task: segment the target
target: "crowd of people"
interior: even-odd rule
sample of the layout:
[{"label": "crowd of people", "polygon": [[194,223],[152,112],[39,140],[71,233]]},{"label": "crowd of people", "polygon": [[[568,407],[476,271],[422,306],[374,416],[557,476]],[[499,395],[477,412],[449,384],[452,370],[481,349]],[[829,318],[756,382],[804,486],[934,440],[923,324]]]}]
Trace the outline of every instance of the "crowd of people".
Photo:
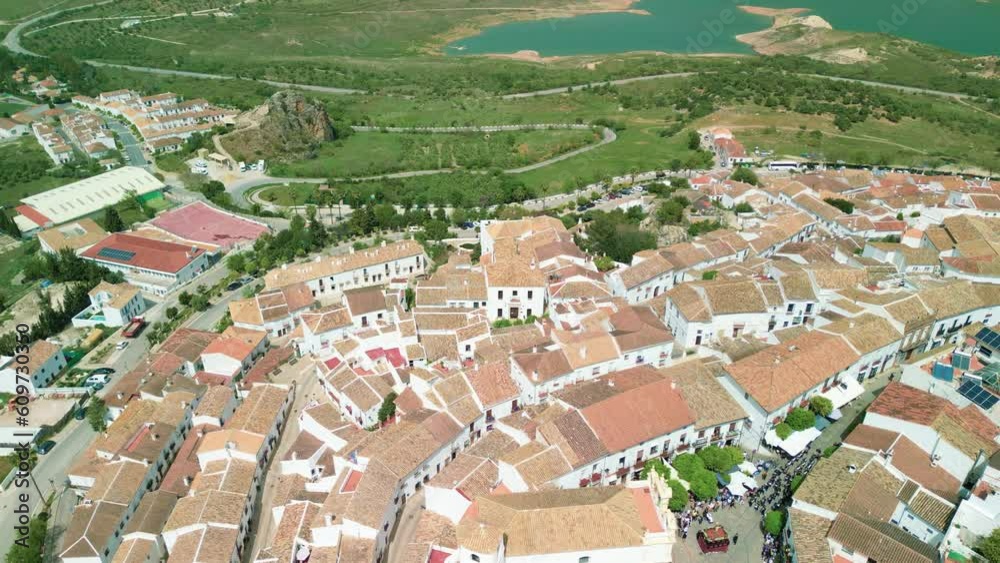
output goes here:
[{"label": "crowd of people", "polygon": [[[733,495],[727,488],[722,488],[719,495],[712,500],[700,501],[691,496],[687,508],[677,515],[678,530],[683,540],[687,540],[692,523],[701,526],[714,524],[715,520],[713,513],[727,508],[732,509],[744,503],[763,517],[770,511],[784,509],[789,502],[792,494],[792,485],[797,476],[807,474],[818,461],[821,451],[804,451],[781,465],[766,462],[758,465],[754,477],[759,478],[766,473],[766,477],[757,488],[749,490],[742,496]],[[761,551],[762,562],[788,561],[788,547],[783,544],[781,537],[766,533]],[[732,545],[738,544],[738,534],[734,534],[729,538]]]},{"label": "crowd of people", "polygon": [[762,515],[766,515],[770,511],[780,509],[787,504],[793,492],[791,486],[796,476],[807,474],[815,464],[821,454],[819,450],[802,452],[790,460],[783,467],[775,467],[769,471],[765,482],[759,487],[748,494],[748,499],[751,507]]}]

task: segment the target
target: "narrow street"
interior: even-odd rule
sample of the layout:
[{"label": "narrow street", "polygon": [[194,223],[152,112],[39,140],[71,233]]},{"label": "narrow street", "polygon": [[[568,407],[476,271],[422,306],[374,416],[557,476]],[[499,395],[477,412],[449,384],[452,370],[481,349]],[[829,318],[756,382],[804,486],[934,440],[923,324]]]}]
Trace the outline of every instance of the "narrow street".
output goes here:
[{"label": "narrow street", "polygon": [[261,550],[269,545],[274,531],[274,523],[271,510],[276,487],[280,474],[277,464],[294,442],[299,433],[299,418],[302,411],[321,392],[314,372],[313,361],[301,358],[293,365],[287,365],[278,376],[274,378],[274,383],[296,385],[296,395],[289,412],[277,446],[271,456],[260,495],[256,499],[249,531],[247,548],[244,552],[244,561],[252,561]]}]

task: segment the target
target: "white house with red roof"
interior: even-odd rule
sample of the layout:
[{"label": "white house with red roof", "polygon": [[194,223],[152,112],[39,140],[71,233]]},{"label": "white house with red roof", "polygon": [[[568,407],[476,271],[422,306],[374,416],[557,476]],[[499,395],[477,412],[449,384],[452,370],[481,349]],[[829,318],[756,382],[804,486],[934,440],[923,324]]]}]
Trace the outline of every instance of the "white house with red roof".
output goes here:
[{"label": "white house with red roof", "polygon": [[192,280],[209,267],[208,255],[203,248],[156,240],[125,233],[114,233],[81,254],[82,258],[95,262],[113,271],[121,272],[129,283],[153,295],[163,296]]},{"label": "white house with red roof", "polygon": [[246,373],[252,366],[255,360],[264,355],[268,341],[268,337],[266,332],[243,329],[235,327],[228,327],[221,337],[213,341],[202,351],[201,356],[204,371],[210,374],[220,375],[229,378]]}]

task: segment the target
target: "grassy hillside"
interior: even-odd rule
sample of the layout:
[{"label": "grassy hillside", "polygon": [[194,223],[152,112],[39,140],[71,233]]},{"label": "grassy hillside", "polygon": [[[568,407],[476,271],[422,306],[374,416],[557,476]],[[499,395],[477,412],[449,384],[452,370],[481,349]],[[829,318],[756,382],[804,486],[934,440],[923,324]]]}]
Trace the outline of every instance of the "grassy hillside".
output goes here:
[{"label": "grassy hillside", "polygon": [[[288,163],[271,164],[271,174],[282,177],[294,177],[367,176],[401,171],[437,169],[458,167],[470,169],[513,168],[533,164],[596,142],[601,138],[597,132],[580,130],[551,130],[492,133],[439,134],[366,132],[353,134],[346,139],[322,144],[315,158]],[[242,154],[237,147],[227,145],[227,149],[239,160],[250,160],[266,156]]]}]

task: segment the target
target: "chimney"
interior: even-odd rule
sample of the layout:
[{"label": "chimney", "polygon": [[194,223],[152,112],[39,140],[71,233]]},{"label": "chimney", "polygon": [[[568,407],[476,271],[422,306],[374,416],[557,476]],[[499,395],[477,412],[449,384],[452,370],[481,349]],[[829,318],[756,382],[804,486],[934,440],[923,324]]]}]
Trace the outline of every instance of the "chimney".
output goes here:
[{"label": "chimney", "polygon": [[615,386],[615,385],[614,381],[609,379],[607,383],[609,388],[614,388]]},{"label": "chimney", "polygon": [[236,446],[235,442],[231,441],[227,441],[225,444],[225,448],[228,450],[234,449],[237,447]]},{"label": "chimney", "polygon": [[581,346],[579,350],[579,354],[581,359],[585,359],[587,356],[587,347],[585,346]]},{"label": "chimney", "polygon": [[797,346],[795,345],[791,345],[787,348],[790,352],[794,352],[798,350]]},{"label": "chimney", "polygon": [[330,514],[324,514],[324,522],[325,526],[329,527],[332,526],[332,515]]},{"label": "chimney", "polygon": [[292,455],[292,461],[298,460],[297,459],[297,452],[293,450],[291,453]]},{"label": "chimney", "polygon": [[857,466],[853,464],[851,464],[847,466],[847,471],[852,474],[856,472],[857,470]]},{"label": "chimney", "polygon": [[532,380],[534,381],[538,381],[538,372],[537,370],[533,370],[532,373]]},{"label": "chimney", "polygon": [[153,433],[152,435],[152,439],[155,441],[160,439],[160,437],[159,433]]},{"label": "chimney", "polygon": [[198,436],[200,437],[204,437],[205,433],[205,431],[204,427],[199,427],[198,432]]},{"label": "chimney", "polygon": [[190,476],[184,476],[183,478],[183,482],[185,486],[190,486],[191,482],[192,481]]},{"label": "chimney", "polygon": [[122,400],[124,396],[123,392],[118,392],[117,391],[116,396],[118,400]]}]

